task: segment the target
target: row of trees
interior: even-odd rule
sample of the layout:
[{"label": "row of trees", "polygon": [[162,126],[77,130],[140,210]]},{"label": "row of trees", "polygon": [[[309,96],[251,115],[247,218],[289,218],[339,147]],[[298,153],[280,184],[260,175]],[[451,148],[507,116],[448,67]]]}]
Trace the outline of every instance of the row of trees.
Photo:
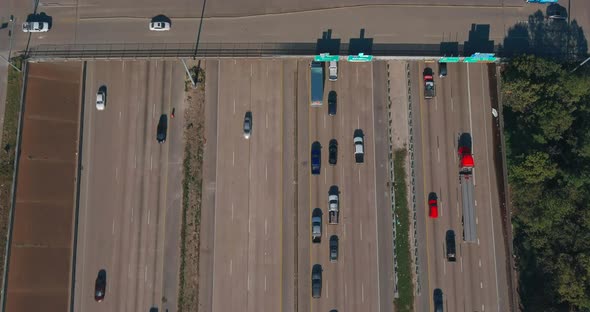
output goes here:
[{"label": "row of trees", "polygon": [[526,311],[590,311],[590,71],[583,67],[574,73],[551,61],[531,56],[522,56],[512,60],[504,70],[502,91],[505,105],[504,114],[510,189],[513,209],[514,242],[520,276],[519,287],[522,303]]}]

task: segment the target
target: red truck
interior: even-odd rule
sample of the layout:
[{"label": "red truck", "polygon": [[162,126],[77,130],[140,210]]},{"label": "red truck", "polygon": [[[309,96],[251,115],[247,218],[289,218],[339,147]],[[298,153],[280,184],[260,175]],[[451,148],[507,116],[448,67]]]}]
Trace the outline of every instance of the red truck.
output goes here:
[{"label": "red truck", "polygon": [[460,159],[460,165],[459,176],[461,187],[462,196],[463,216],[462,222],[463,224],[463,239],[467,242],[475,242],[477,238],[476,233],[476,229],[474,197],[474,187],[473,174],[474,162],[470,147],[465,145],[460,145],[458,151]]}]

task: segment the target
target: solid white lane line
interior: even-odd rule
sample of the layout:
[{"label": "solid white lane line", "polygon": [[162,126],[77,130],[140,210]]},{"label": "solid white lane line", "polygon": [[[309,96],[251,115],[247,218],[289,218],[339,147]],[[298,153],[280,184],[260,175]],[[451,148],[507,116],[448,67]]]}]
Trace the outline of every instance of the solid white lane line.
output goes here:
[{"label": "solid white lane line", "polygon": [[327,169],[325,165],[324,168],[324,184],[327,184]]},{"label": "solid white lane line", "polygon": [[483,282],[480,281],[480,288],[483,288]]},{"label": "solid white lane line", "polygon": [[264,289],[266,293],[267,290],[267,277],[265,274],[264,281]]},{"label": "solid white lane line", "polygon": [[253,74],[253,64],[251,64],[251,71],[250,75],[252,78]]},{"label": "solid white lane line", "polygon": [[360,129],[360,116],[357,116],[357,129]]},{"label": "solid white lane line", "polygon": [[461,267],[460,265],[461,269],[461,272],[463,272],[463,259],[464,258],[460,257],[460,261]]},{"label": "solid white lane line", "polygon": [[233,261],[234,260],[230,259],[229,270],[229,274],[232,275],[233,269]]},{"label": "solid white lane line", "polygon": [[119,115],[119,121],[120,123],[122,117],[122,113],[120,110]]},{"label": "solid white lane line", "polygon": [[118,179],[118,168],[115,168],[115,177],[117,184],[119,182]]},{"label": "solid white lane line", "polygon": [[134,167],[136,170],[137,166],[137,157],[135,154],[134,159]]},{"label": "solid white lane line", "polygon": [[476,217],[476,221],[475,219],[476,222],[476,225],[478,225],[478,217]]},{"label": "solid white lane line", "polygon": [[268,130],[268,113],[266,113],[265,116],[265,121],[266,127]]},{"label": "solid white lane line", "polygon": [[150,223],[150,218],[151,210],[148,210],[147,221],[148,226]]},{"label": "solid white lane line", "polygon": [[324,129],[326,128],[326,118],[325,114],[323,119]]},{"label": "solid white lane line", "polygon": [[233,112],[235,115],[236,111],[236,102],[234,98],[233,103]]},{"label": "solid white lane line", "polygon": [[438,163],[440,163],[440,150],[437,146],[437,155]]},{"label": "solid white lane line", "polygon": [[233,222],[234,216],[234,203],[232,203],[231,210],[231,219]]},{"label": "solid white lane line", "polygon": [[481,258],[479,260],[479,267],[481,268],[482,265]]},{"label": "solid white lane line", "polygon": [[480,245],[480,241],[478,237],[477,241],[478,243],[478,247]]},{"label": "solid white lane line", "polygon": [[150,170],[154,169],[153,168],[153,157],[154,156],[150,155]]},{"label": "solid white lane line", "polygon": [[248,233],[250,233],[251,229],[251,220],[249,217],[248,224]]},{"label": "solid white lane line", "polygon": [[360,240],[362,241],[363,239],[362,222],[360,224]]},{"label": "solid white lane line", "polygon": [[269,220],[265,219],[265,236],[268,236],[268,225],[267,221]]},{"label": "solid white lane line", "polygon": [[232,151],[232,166],[235,166],[235,151]]},{"label": "solid white lane line", "polygon": [[362,302],[364,302],[364,283],[362,283],[361,286],[361,292]]}]

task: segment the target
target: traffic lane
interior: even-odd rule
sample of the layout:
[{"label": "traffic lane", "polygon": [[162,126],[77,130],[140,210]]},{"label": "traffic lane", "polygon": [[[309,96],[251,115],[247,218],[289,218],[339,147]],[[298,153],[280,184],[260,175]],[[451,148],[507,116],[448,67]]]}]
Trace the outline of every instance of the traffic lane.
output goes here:
[{"label": "traffic lane", "polygon": [[389,165],[389,160],[388,115],[389,111],[387,87],[389,86],[388,79],[388,64],[385,62],[375,62],[373,65],[373,105],[374,109],[373,116],[374,122],[375,162],[376,168],[375,172],[376,178],[375,190],[376,194],[376,205],[377,209],[376,214],[377,249],[379,280],[379,300],[380,298],[379,306],[381,311],[393,311],[394,277],[392,224],[393,220],[392,216],[390,191],[389,187],[391,182],[389,175],[391,169]]},{"label": "traffic lane", "polygon": [[252,289],[248,303],[250,311],[269,310],[279,310],[281,305],[281,248],[281,209],[283,188],[281,176],[282,172],[281,163],[282,155],[281,114],[282,110],[281,93],[281,60],[248,60],[252,68],[251,92],[252,96],[251,107],[253,118],[253,126],[256,117],[256,131],[250,139],[250,164],[251,168],[250,187],[250,215],[252,227],[249,243],[249,273],[251,277]]},{"label": "traffic lane", "polygon": [[166,164],[168,170],[166,200],[164,212],[162,248],[159,256],[164,260],[161,262],[162,268],[155,268],[162,273],[162,284],[156,286],[161,287],[162,297],[166,299],[161,308],[172,312],[176,311],[178,294],[180,257],[180,233],[182,225],[182,191],[183,171],[184,149],[183,126],[185,106],[184,97],[184,91],[185,71],[179,62],[173,62],[168,64],[172,67],[170,81],[169,96],[170,106],[175,109],[175,115],[180,117],[176,120],[171,116],[171,121],[169,125],[168,152],[168,160]]},{"label": "traffic lane", "polygon": [[444,289],[446,290],[447,306],[450,310],[457,310],[464,306],[462,296],[465,292],[463,282],[461,260],[462,227],[461,223],[462,213],[460,206],[461,198],[458,177],[457,137],[459,125],[459,108],[456,103],[458,95],[457,90],[462,88],[458,76],[459,64],[448,64],[448,73],[447,77],[439,80],[439,103],[442,128],[437,133],[437,144],[440,166],[439,175],[441,203],[445,220],[447,227],[439,234],[442,244],[446,244],[444,240],[447,230],[453,230],[455,235],[457,263],[447,262],[445,254],[441,255],[444,259],[444,271],[446,275]]},{"label": "traffic lane", "polygon": [[249,288],[248,273],[249,208],[249,166],[250,144],[244,139],[242,125],[245,111],[250,108],[250,79],[237,79],[250,74],[250,67],[243,62],[225,61],[220,61],[218,82],[220,86],[233,86],[225,92],[218,92],[217,151],[215,218],[215,225],[213,269],[213,311],[228,311],[239,309],[242,304],[247,301]]},{"label": "traffic lane", "polygon": [[[418,242],[417,250],[418,254],[417,256],[418,260],[417,268],[419,272],[419,282],[415,303],[418,310],[425,311],[432,310],[431,304],[432,298],[432,289],[431,285],[432,281],[430,263],[430,254],[432,246],[428,239],[427,216],[425,202],[418,199],[427,192],[425,185],[426,181],[425,172],[423,167],[420,162],[424,162],[425,152],[423,140],[423,133],[422,106],[419,100],[412,100],[411,104],[412,106],[412,129],[413,137],[414,159],[418,160],[418,165],[414,165],[415,176],[416,212],[416,224],[415,228],[416,234],[414,238],[410,232],[410,240],[413,238],[415,242]],[[417,62],[410,63],[411,99],[418,99],[423,95],[422,76]],[[406,166],[411,166],[409,153],[407,156]],[[408,210],[412,208],[412,202],[408,201]],[[407,181],[408,185],[412,181]],[[410,210],[410,214],[414,213]]]},{"label": "traffic lane", "polygon": [[311,201],[311,195],[310,156],[311,150],[310,115],[309,111],[310,99],[310,92],[309,87],[310,81],[309,60],[298,60],[297,65],[296,85],[297,93],[297,163],[297,217],[298,221],[297,244],[297,263],[296,272],[298,280],[297,285],[297,303],[298,309],[305,311],[311,311],[311,267],[310,263],[311,255],[311,210],[313,209]]},{"label": "traffic lane", "polygon": [[[376,274],[377,259],[375,230],[375,189],[373,135],[372,82],[372,64],[343,64],[342,69],[343,73],[348,73],[347,84],[350,92],[341,98],[349,102],[339,106],[345,109],[340,111],[346,118],[342,141],[344,181],[341,191],[343,212],[349,218],[345,225],[345,231],[346,249],[352,252],[347,254],[352,264],[345,269],[345,305],[363,310],[376,310],[377,305],[378,281]],[[355,129],[362,129],[364,133],[365,163],[356,165],[354,158],[354,145],[352,141],[353,134]]]},{"label": "traffic lane", "polygon": [[[498,200],[498,194],[496,176],[492,173],[497,172],[492,169],[494,156],[493,148],[492,127],[493,117],[491,111],[488,66],[482,65],[473,67],[473,77],[476,96],[480,95],[481,101],[474,106],[473,117],[475,123],[483,125],[474,130],[474,136],[480,144],[476,156],[477,161],[482,164],[478,173],[476,193],[476,199],[481,208],[478,212],[479,222],[483,223],[481,229],[481,242],[484,292],[484,304],[495,310],[501,310],[508,309],[509,297],[505,287],[499,285],[507,285],[505,262],[499,259],[506,259],[504,242],[501,227],[496,228],[497,225],[501,225],[501,218],[494,218],[494,210],[499,215],[500,206]],[[485,292],[486,287],[489,291]]]},{"label": "traffic lane", "polygon": [[[84,306],[84,310],[95,311],[105,306],[94,302],[94,298],[89,295],[94,293],[94,284],[98,271],[102,269],[114,269],[110,267],[107,257],[96,257],[107,254],[107,250],[112,252],[112,247],[108,243],[113,243],[112,234],[104,237],[99,229],[104,228],[108,229],[114,219],[116,206],[113,202],[118,193],[116,186],[110,193],[116,196],[98,196],[89,188],[101,183],[107,187],[114,186],[111,181],[117,181],[114,170],[98,170],[102,168],[109,168],[109,164],[116,163],[113,159],[114,154],[107,153],[101,148],[95,149],[96,141],[102,139],[103,143],[100,147],[104,147],[104,139],[114,146],[119,139],[115,127],[108,127],[103,131],[95,125],[107,124],[111,118],[116,116],[117,108],[104,112],[107,114],[97,114],[95,107],[96,96],[94,92],[87,92],[84,100],[86,104],[84,118],[83,151],[80,201],[81,205],[80,212],[80,228],[78,236],[79,243],[77,248],[78,260],[76,271],[77,278],[75,304],[80,311]],[[86,80],[87,89],[94,90],[95,83],[98,79],[94,64],[89,64]],[[109,281],[106,292],[109,300],[103,303],[109,307],[112,303],[110,288],[117,284]]]},{"label": "traffic lane", "polygon": [[297,114],[297,101],[296,86],[297,60],[283,60],[281,63],[281,76],[282,81],[281,90],[281,100],[283,104],[281,116],[282,122],[282,180],[283,189],[282,202],[282,242],[282,270],[281,274],[282,304],[281,309],[285,312],[293,312],[296,305],[295,298],[295,291],[296,249],[299,247],[293,242],[296,242],[297,228],[297,219],[296,221],[298,207],[296,194],[297,190],[297,175],[296,171],[297,165],[297,144],[296,140]]}]

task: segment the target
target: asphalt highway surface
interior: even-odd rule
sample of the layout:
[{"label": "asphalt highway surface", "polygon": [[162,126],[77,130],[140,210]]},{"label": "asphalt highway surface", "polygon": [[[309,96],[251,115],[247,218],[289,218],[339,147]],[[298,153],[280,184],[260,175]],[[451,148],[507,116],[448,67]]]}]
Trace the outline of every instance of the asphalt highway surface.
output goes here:
[{"label": "asphalt highway surface", "polygon": [[[178,62],[145,61],[129,62],[87,62],[85,85],[81,188],[74,310],[79,311],[147,311],[153,307],[171,312],[176,310],[179,260],[178,256],[181,208],[182,125],[169,115],[174,106],[178,115],[182,116],[184,70]],[[102,269],[106,270],[106,295],[104,301],[99,303],[94,301],[94,289],[97,272]],[[166,142],[160,145],[156,140],[156,127],[161,114],[168,114],[168,129]],[[97,88],[102,85],[107,85],[107,100],[105,110],[99,111],[95,108]]]},{"label": "asphalt highway surface", "polygon": [[[417,298],[419,310],[432,310],[432,295],[435,288],[443,289],[445,310],[452,311],[509,311],[509,291],[507,282],[505,245],[502,232],[498,191],[493,158],[492,125],[495,121],[491,111],[487,64],[449,64],[447,78],[434,77],[438,93],[433,99],[425,100],[423,94],[422,72],[428,66],[438,73],[438,65],[434,63],[415,63],[410,67],[413,80],[413,97],[420,100],[414,103],[415,115],[416,147],[418,158],[416,169],[423,183],[417,183],[418,213],[419,235],[422,243],[419,250],[423,272],[423,289],[422,294]],[[471,133],[474,159],[475,205],[477,241],[472,243],[462,241],[462,201],[459,177],[458,138],[461,133]],[[457,246],[457,261],[453,263],[446,260],[445,234],[447,230],[455,230]],[[427,196],[431,191],[438,194],[439,217],[433,220],[427,216]]]}]

